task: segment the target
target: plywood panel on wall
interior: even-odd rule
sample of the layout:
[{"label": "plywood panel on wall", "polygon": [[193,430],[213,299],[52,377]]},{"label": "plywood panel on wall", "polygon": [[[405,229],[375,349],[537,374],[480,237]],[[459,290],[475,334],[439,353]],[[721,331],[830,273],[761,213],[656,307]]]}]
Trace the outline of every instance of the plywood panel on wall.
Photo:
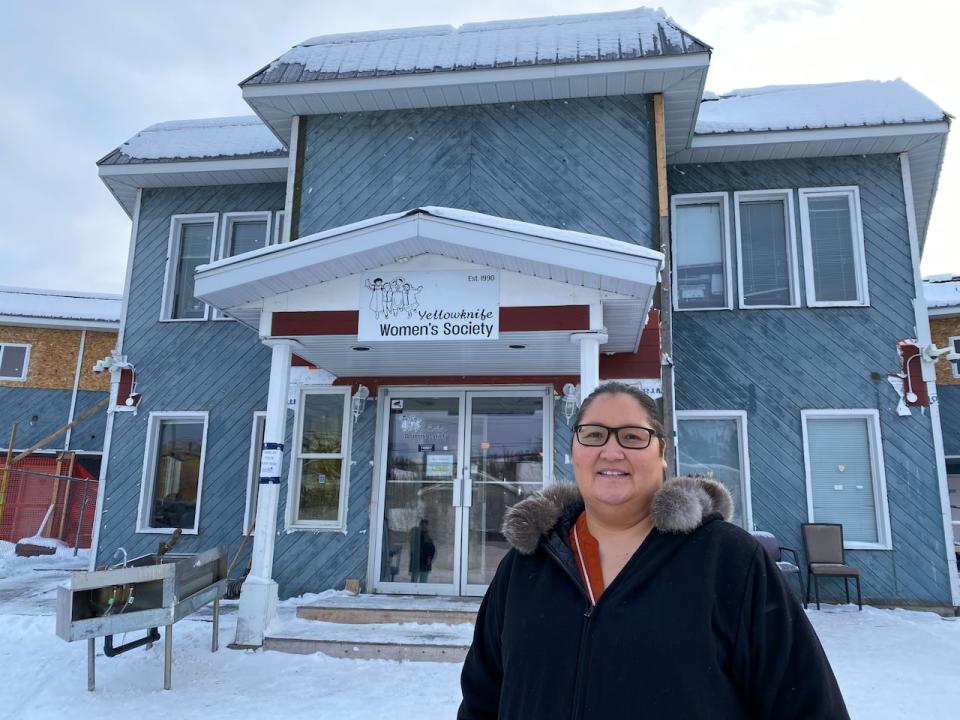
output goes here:
[{"label": "plywood panel on wall", "polygon": [[97,360],[108,357],[116,344],[117,334],[113,332],[87,331],[80,383],[80,390],[92,390],[109,391],[110,381],[109,373],[94,374],[92,368]]},{"label": "plywood panel on wall", "polygon": [[0,327],[0,343],[18,343],[31,345],[26,380],[22,382],[14,381],[0,381],[0,386],[58,389],[69,389],[73,387],[81,331],[44,328]]},{"label": "plywood panel on wall", "polygon": [[[943,347],[949,344],[949,337],[960,337],[960,317],[947,317],[943,318],[930,318],[930,325],[932,341],[937,347]],[[935,364],[937,385],[960,385],[960,379],[953,376],[953,365],[945,359],[941,359]]]}]

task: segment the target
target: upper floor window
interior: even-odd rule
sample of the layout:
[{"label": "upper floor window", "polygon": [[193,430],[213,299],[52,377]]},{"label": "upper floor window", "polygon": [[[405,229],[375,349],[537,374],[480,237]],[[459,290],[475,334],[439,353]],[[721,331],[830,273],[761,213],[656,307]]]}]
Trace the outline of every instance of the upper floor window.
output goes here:
[{"label": "upper floor window", "polygon": [[206,320],[208,313],[208,306],[194,296],[194,273],[197,267],[214,259],[214,239],[216,235],[217,218],[215,214],[174,215],[171,219],[171,225],[161,319],[166,320]]},{"label": "upper floor window", "polygon": [[222,221],[222,233],[220,258],[226,258],[241,254],[265,247],[270,243],[270,212],[238,212],[234,213],[224,213]]},{"label": "upper floor window", "polygon": [[26,380],[31,345],[26,344],[0,343],[0,380],[6,380],[21,381]]},{"label": "upper floor window", "polygon": [[739,307],[754,308],[797,307],[799,303],[797,258],[794,222],[793,196],[789,189],[734,192],[737,245]]},{"label": "upper floor window", "polygon": [[274,244],[279,244],[285,242],[285,233],[286,211],[278,211],[275,213],[274,224],[274,236],[273,240]]},{"label": "upper floor window", "polygon": [[727,309],[732,307],[729,253],[728,202],[726,193],[699,193],[672,196],[673,212],[674,307],[679,310]]},{"label": "upper floor window", "polygon": [[[953,379],[960,379],[960,360],[955,360],[950,362]],[[949,342],[955,352],[960,353],[960,336],[950,336]]]},{"label": "upper floor window", "polygon": [[858,187],[835,187],[831,188],[805,188],[799,190],[801,233],[804,255],[807,302],[808,306],[869,305],[859,194]]}]

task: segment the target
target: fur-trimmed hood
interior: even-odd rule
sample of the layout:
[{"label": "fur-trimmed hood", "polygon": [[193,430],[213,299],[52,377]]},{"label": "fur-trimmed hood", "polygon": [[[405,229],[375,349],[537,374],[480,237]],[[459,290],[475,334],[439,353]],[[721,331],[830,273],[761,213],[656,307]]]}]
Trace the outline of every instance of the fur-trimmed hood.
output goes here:
[{"label": "fur-trimmed hood", "polygon": [[[659,531],[666,533],[690,533],[701,525],[706,516],[718,512],[726,521],[732,517],[734,509],[730,493],[721,483],[707,478],[682,476],[666,481],[661,489],[655,493],[651,508],[654,525]],[[514,505],[507,511],[503,526],[503,532],[507,539],[520,553],[528,555],[535,551],[541,538],[550,534],[567,512],[583,507],[583,500],[576,485],[569,483],[557,483]]]}]

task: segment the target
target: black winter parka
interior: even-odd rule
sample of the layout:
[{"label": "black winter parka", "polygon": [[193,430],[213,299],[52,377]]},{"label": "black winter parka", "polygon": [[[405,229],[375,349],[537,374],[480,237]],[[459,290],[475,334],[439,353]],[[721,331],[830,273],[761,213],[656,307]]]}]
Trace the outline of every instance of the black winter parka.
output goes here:
[{"label": "black winter parka", "polygon": [[458,720],[612,720],[623,718],[694,720],[698,718],[848,719],[840,690],[814,630],[774,564],[750,534],[723,520],[733,511],[729,495],[719,482],[681,477],[664,484],[653,503],[654,529],[593,607],[584,589],[567,535],[584,505],[574,485],[556,485],[512,507],[503,529],[514,547],[501,563],[480,608],[473,641],[462,672],[463,699]]}]

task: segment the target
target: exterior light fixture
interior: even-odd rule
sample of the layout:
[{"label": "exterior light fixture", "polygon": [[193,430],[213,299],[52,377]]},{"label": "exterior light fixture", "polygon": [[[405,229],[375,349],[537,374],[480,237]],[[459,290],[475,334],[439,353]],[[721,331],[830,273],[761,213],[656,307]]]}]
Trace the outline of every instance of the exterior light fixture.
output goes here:
[{"label": "exterior light fixture", "polygon": [[566,383],[563,387],[563,394],[562,398],[563,406],[562,408],[565,419],[569,422],[576,412],[579,406],[579,390],[578,386],[572,383]]},{"label": "exterior light fixture", "polygon": [[351,408],[354,420],[355,422],[365,409],[365,403],[370,395],[370,391],[366,386],[362,384],[358,386],[356,393],[352,396],[351,403]]},{"label": "exterior light fixture", "polygon": [[357,345],[359,346],[352,346],[352,350],[359,352],[366,352],[371,350],[371,348],[367,346],[361,346]]},{"label": "exterior light fixture", "polygon": [[400,264],[408,262],[410,260],[410,256],[398,256],[396,257],[395,258],[395,262]]},{"label": "exterior light fixture", "polygon": [[513,349],[517,350],[526,348],[526,345],[522,344],[510,344],[508,349]]}]

